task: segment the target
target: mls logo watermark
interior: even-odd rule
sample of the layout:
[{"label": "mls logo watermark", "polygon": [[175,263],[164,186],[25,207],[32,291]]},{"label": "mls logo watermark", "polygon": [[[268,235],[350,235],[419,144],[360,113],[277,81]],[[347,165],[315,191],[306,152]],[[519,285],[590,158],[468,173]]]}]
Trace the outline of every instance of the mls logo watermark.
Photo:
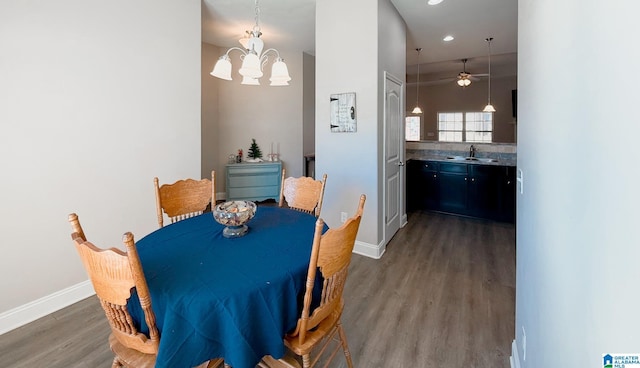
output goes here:
[{"label": "mls logo watermark", "polygon": [[602,354],[603,362],[603,368],[640,368],[640,354]]}]

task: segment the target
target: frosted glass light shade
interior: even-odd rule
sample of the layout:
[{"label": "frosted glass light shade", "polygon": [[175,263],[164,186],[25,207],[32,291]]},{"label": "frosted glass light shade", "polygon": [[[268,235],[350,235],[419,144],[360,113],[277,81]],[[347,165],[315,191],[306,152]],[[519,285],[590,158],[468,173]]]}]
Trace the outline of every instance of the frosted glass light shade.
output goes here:
[{"label": "frosted glass light shade", "polygon": [[232,66],[229,57],[225,54],[219,58],[214,67],[214,68],[210,74],[215,77],[227,80],[232,80],[231,74],[231,70]]},{"label": "frosted glass light shade", "polygon": [[283,59],[277,58],[272,67],[270,82],[278,81],[282,81],[287,82],[291,80],[291,78],[289,74],[287,65],[285,64]]},{"label": "frosted glass light shade", "polygon": [[495,108],[490,103],[488,104],[484,107],[483,112],[496,112]]},{"label": "frosted glass light shade", "polygon": [[275,79],[271,79],[270,87],[271,86],[289,86],[289,82],[287,80],[279,79],[273,80]]},{"label": "frosted glass light shade", "polygon": [[462,87],[465,87],[470,85],[472,81],[466,78],[461,78],[463,79],[458,79],[457,84]]},{"label": "frosted glass light shade", "polygon": [[244,56],[241,68],[239,69],[239,73],[244,77],[255,78],[259,78],[263,76],[263,72],[261,70],[260,65],[260,61],[258,57],[255,53],[251,52]]},{"label": "frosted glass light shade", "polygon": [[419,106],[417,106],[412,110],[412,114],[422,114],[423,112]]},{"label": "frosted glass light shade", "polygon": [[245,77],[243,77],[241,84],[246,85],[260,85],[259,80],[255,78]]}]

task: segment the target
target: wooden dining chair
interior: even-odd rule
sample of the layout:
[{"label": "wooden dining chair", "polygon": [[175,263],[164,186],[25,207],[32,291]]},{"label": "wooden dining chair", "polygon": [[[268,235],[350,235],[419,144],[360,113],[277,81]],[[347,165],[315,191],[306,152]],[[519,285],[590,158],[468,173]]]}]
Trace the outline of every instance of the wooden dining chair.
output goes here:
[{"label": "wooden dining chair", "polygon": [[[264,367],[300,367],[299,361],[301,357],[303,368],[314,367],[322,356],[332,340],[336,339],[336,333],[339,342],[328,357],[325,363],[326,368],[341,347],[343,350],[348,368],[352,368],[353,364],[349,350],[345,333],[341,324],[340,319],[344,306],[343,293],[353,249],[361,220],[366,197],[363,193],[360,198],[356,214],[337,229],[329,229],[323,234],[324,223],[321,218],[317,220],[307,277],[302,312],[294,331],[285,336],[284,342],[289,351],[285,357],[277,360],[270,356],[264,357],[260,364]],[[313,300],[313,290],[318,270],[322,278],[323,282],[320,300]],[[311,353],[315,355],[312,360]],[[312,309],[312,304],[317,306]]]},{"label": "wooden dining chair", "polygon": [[327,175],[323,175],[322,180],[318,180],[308,177],[301,177],[297,178],[291,177],[285,178],[285,169],[282,169],[282,175],[281,190],[279,202],[279,206],[283,207],[286,201],[287,207],[311,214],[316,217],[320,216]]},{"label": "wooden dining chair", "polygon": [[154,181],[155,188],[157,215],[159,227],[163,227],[164,218],[163,213],[166,213],[172,223],[202,214],[210,203],[213,209],[216,203],[215,188],[215,171],[211,171],[211,180],[207,179],[197,180],[192,179],[180,180],[172,184],[159,185],[159,179],[155,176]]},{"label": "wooden dining chair", "polygon": [[[77,215],[73,213],[67,216],[72,228],[72,239],[88,274],[107,319],[111,328],[109,339],[110,348],[115,355],[112,368],[120,367],[137,368],[154,368],[160,340],[147,284],[136,248],[133,236],[130,232],[125,233],[123,239],[127,252],[114,248],[102,249],[87,241]],[[138,331],[128,310],[127,305],[135,287],[149,331],[148,336]],[[223,359],[215,359],[197,366],[200,368],[209,367],[218,367],[223,363]]]}]

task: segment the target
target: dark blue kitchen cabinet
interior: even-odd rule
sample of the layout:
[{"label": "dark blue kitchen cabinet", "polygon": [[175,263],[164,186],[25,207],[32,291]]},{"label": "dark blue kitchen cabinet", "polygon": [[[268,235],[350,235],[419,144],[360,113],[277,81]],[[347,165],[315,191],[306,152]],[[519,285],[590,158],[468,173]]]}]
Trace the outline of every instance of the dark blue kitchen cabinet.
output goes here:
[{"label": "dark blue kitchen cabinet", "polygon": [[435,161],[426,161],[410,160],[407,164],[407,177],[412,179],[407,180],[407,207],[409,211],[419,209],[438,210],[439,197],[438,178],[438,171],[439,163]]},{"label": "dark blue kitchen cabinet", "polygon": [[493,219],[497,219],[500,217],[501,205],[501,183],[505,169],[501,166],[497,166],[469,164],[468,167],[469,172],[468,179],[468,206],[467,211],[470,216]]},{"label": "dark blue kitchen cabinet", "polygon": [[468,194],[467,182],[468,182],[467,164],[451,163],[441,163],[439,173],[439,210],[446,212],[466,214],[467,210]]},{"label": "dark blue kitchen cabinet", "polygon": [[467,216],[507,222],[515,222],[515,167],[509,166],[474,164],[433,161],[410,160],[408,164],[407,177],[407,207],[409,211],[416,210],[431,210]]}]

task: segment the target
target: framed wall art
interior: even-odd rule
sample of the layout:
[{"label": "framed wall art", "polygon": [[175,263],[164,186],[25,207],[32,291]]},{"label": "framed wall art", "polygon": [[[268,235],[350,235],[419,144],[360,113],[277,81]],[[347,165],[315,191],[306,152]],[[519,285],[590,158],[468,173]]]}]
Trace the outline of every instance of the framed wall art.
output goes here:
[{"label": "framed wall art", "polygon": [[331,132],[356,132],[357,125],[356,114],[356,98],[355,93],[342,93],[338,94],[330,94],[330,124]]}]

